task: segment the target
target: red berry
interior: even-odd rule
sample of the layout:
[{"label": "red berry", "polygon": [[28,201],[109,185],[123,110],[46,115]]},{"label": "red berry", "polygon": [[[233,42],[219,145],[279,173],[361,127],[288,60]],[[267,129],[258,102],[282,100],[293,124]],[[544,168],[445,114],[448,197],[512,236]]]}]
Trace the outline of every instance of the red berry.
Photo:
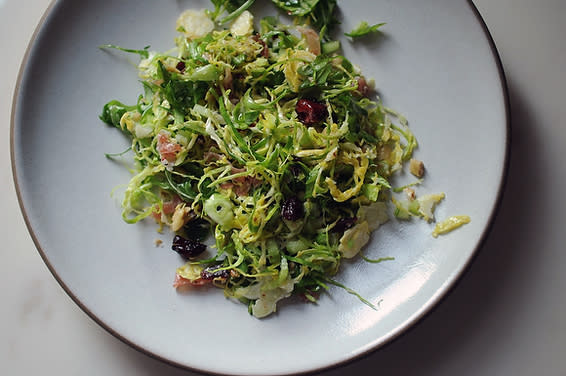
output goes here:
[{"label": "red berry", "polygon": [[295,221],[303,217],[304,213],[304,209],[303,204],[297,197],[291,197],[287,199],[282,203],[281,213],[282,217],[290,221]]},{"label": "red berry", "polygon": [[352,227],[353,227],[357,220],[357,218],[356,217],[353,217],[349,218],[342,218],[338,220],[336,224],[332,230],[335,232],[343,232]]},{"label": "red berry", "polygon": [[186,66],[184,62],[183,61],[179,61],[176,66],[176,69],[181,72],[183,72],[185,70]]},{"label": "red berry", "polygon": [[206,245],[196,241],[189,239],[184,238],[178,235],[173,238],[172,249],[178,253],[184,258],[186,259],[198,256],[206,250]]},{"label": "red berry", "polygon": [[295,108],[299,121],[306,125],[311,125],[322,122],[328,115],[328,111],[326,105],[322,103],[313,100],[305,99],[300,99],[297,103]]}]

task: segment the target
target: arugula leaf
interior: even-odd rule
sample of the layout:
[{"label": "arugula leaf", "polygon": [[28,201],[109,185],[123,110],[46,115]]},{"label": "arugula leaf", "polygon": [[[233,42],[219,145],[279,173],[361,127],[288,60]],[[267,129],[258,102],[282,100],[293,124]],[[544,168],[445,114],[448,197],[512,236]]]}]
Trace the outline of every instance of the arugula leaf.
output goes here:
[{"label": "arugula leaf", "polygon": [[286,11],[289,15],[296,16],[305,16],[312,12],[315,7],[320,0],[272,0],[275,5],[280,8]]},{"label": "arugula leaf", "polygon": [[347,36],[353,38],[358,38],[376,32],[382,26],[386,24],[384,23],[380,23],[373,25],[370,26],[366,21],[363,21],[358,24],[358,26],[348,33],[343,33]]},{"label": "arugula leaf", "polygon": [[305,77],[305,79],[300,86],[300,89],[304,91],[312,88],[317,90],[321,90],[323,94],[322,98],[333,90],[343,90],[349,79],[348,75],[342,71],[335,69],[332,64],[333,56],[324,54],[316,57],[314,61],[298,69],[298,73]]},{"label": "arugula leaf", "polygon": [[183,81],[173,80],[166,83],[163,87],[163,94],[170,104],[172,109],[177,111],[182,112],[192,107],[205,97],[206,93],[208,90],[208,83],[201,81],[194,82],[190,81]]},{"label": "arugula leaf", "polygon": [[273,3],[279,8],[283,10],[288,14],[297,18],[304,23],[309,23],[320,32],[320,36],[323,41],[329,41],[327,34],[335,25],[339,23],[335,13],[337,0],[272,0]]},{"label": "arugula leaf", "polygon": [[211,0],[212,4],[215,6],[215,10],[209,14],[212,20],[216,21],[217,18],[226,10],[229,14],[217,22],[220,24],[226,23],[235,19],[246,10],[253,4],[255,0]]},{"label": "arugula leaf", "polygon": [[224,10],[231,12],[238,8],[240,6],[246,1],[244,0],[211,0],[211,1],[215,8],[214,12],[211,13],[211,17],[214,21],[221,14],[222,14]]},{"label": "arugula leaf", "polygon": [[321,169],[321,165],[318,165],[312,169],[309,173],[306,181],[305,198],[312,198],[316,188],[315,186],[318,175]]},{"label": "arugula leaf", "polygon": [[112,125],[120,129],[120,120],[124,113],[128,111],[132,111],[137,109],[137,105],[129,106],[122,103],[117,100],[112,100],[104,105],[102,113],[99,117],[101,120],[109,125]]},{"label": "arugula leaf", "polygon": [[159,76],[164,81],[161,85],[165,97],[170,104],[173,110],[181,113],[187,109],[192,107],[197,103],[204,98],[208,89],[208,83],[205,81],[214,81],[218,76],[218,72],[214,66],[209,65],[196,69],[193,73],[195,80],[191,81],[183,81],[175,79],[170,72],[168,72],[161,61],[158,61],[158,72]]},{"label": "arugula leaf", "polygon": [[213,182],[211,178],[208,177],[198,183],[197,187],[198,189],[201,193],[204,199],[207,199],[211,197],[215,192],[216,191],[214,186],[210,187],[210,186]]},{"label": "arugula leaf", "polygon": [[233,12],[242,6],[248,0],[212,0],[212,1],[215,5],[219,4],[225,8],[228,12]]},{"label": "arugula leaf", "polygon": [[[220,24],[224,24],[233,20],[238,17],[254,3],[254,0],[248,0],[244,2],[240,0],[234,0],[232,1],[228,1],[229,7],[226,8],[231,13],[219,21]],[[240,5],[237,8],[236,5]]]},{"label": "arugula leaf", "polygon": [[326,33],[331,31],[334,26],[340,23],[336,16],[335,12],[336,8],[337,2],[336,0],[324,0],[319,2],[310,15],[311,20],[314,27],[320,30],[320,36],[324,41],[328,41]]},{"label": "arugula leaf", "polygon": [[169,171],[165,170],[165,174],[166,178],[171,190],[178,194],[181,198],[189,201],[190,202],[196,198],[197,194],[194,190],[191,185],[191,181],[190,180],[180,183],[175,182],[172,175]]}]

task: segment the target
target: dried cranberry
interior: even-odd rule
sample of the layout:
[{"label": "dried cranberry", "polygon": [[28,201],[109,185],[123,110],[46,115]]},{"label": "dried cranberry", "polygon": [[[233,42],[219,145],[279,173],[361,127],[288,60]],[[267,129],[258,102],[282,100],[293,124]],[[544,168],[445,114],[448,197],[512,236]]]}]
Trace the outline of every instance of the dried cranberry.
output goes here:
[{"label": "dried cranberry", "polygon": [[297,197],[291,197],[282,202],[281,214],[284,219],[291,221],[295,221],[303,217],[304,213],[304,209],[303,204]]},{"label": "dried cranberry", "polygon": [[343,218],[339,219],[333,229],[334,232],[343,232],[354,226],[355,222],[356,224],[357,218],[355,217],[351,217],[353,218]]},{"label": "dried cranberry", "polygon": [[184,62],[183,61],[179,61],[176,66],[176,69],[181,72],[183,72],[185,70],[186,66]]},{"label": "dried cranberry", "polygon": [[184,258],[186,259],[198,256],[206,250],[206,245],[199,242],[176,235],[173,240],[172,249],[178,253]]},{"label": "dried cranberry", "polygon": [[305,99],[300,99],[297,103],[295,108],[299,121],[306,125],[310,125],[318,123],[323,121],[328,115],[328,111],[326,105],[322,103],[313,100]]},{"label": "dried cranberry", "polygon": [[220,266],[222,265],[213,265],[206,267],[201,273],[201,278],[205,280],[213,280],[217,278],[220,278],[227,279],[231,276],[228,270],[217,270],[222,267]]}]

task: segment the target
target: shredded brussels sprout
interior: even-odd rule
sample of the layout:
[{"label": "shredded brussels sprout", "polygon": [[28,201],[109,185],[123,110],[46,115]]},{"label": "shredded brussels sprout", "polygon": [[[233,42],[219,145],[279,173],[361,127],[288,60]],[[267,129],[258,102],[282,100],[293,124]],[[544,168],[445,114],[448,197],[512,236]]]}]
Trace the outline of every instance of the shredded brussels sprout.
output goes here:
[{"label": "shredded brussels sprout", "polygon": [[[131,150],[139,168],[124,191],[123,218],[132,224],[150,216],[184,238],[201,241],[209,228],[214,240],[215,255],[207,259],[192,258],[177,270],[175,286],[213,284],[224,289],[225,295],[247,304],[253,316],[263,317],[275,312],[278,301],[291,295],[300,295],[313,302],[330,285],[340,286],[369,304],[352,290],[333,280],[343,258],[355,257],[369,240],[371,232],[388,219],[386,202],[391,200],[391,176],[410,160],[416,141],[404,118],[383,106],[357,67],[339,52],[339,44],[326,41],[308,25],[283,25],[274,16],[259,20],[260,29],[253,29],[253,15],[248,11],[251,1],[214,1],[215,11],[187,10],[179,16],[174,50],[164,54],[147,49],[130,50],[110,45],[105,46],[140,55],[139,72],[144,91],[135,104],[127,106],[115,99],[104,106],[101,119],[121,130],[132,139]],[[309,1],[297,3],[274,1],[279,5],[290,7],[303,21],[314,8],[326,18],[327,4],[334,10],[335,2]],[[428,219],[432,216],[431,207],[442,198],[437,196],[420,202],[413,210]],[[315,19],[328,25],[331,19]],[[182,250],[190,254],[190,243]]]},{"label": "shredded brussels sprout", "polygon": [[469,216],[465,215],[455,215],[457,216],[452,216],[448,218],[441,222],[437,223],[432,233],[433,237],[438,237],[438,235],[445,234],[450,232],[470,222],[471,220]]}]

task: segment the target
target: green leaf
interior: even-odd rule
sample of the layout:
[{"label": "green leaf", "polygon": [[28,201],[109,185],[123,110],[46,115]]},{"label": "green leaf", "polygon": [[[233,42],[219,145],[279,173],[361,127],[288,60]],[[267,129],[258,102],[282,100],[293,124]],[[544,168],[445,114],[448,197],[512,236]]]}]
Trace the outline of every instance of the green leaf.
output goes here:
[{"label": "green leaf", "polygon": [[198,185],[198,189],[202,194],[202,196],[206,199],[207,199],[212,196],[215,192],[215,186],[209,186],[214,182],[208,177],[201,182],[200,181]]},{"label": "green leaf", "polygon": [[382,26],[386,24],[384,23],[380,23],[373,25],[370,26],[366,21],[363,21],[358,24],[358,26],[348,33],[343,33],[347,36],[353,38],[357,38],[376,32]]},{"label": "green leaf", "polygon": [[314,194],[316,180],[318,176],[319,171],[320,171],[322,166],[318,165],[315,167],[309,172],[306,184],[305,198],[309,198],[313,197],[313,192]]},{"label": "green leaf", "polygon": [[132,111],[137,109],[137,105],[129,106],[122,103],[117,100],[112,100],[104,105],[101,115],[99,117],[101,120],[109,125],[112,125],[120,129],[120,120],[124,113],[128,111]]},{"label": "green leaf", "polygon": [[186,81],[172,80],[164,84],[163,93],[170,104],[172,109],[182,113],[186,110],[192,107],[204,98],[208,89],[208,83],[201,81]]},{"label": "green leaf", "polygon": [[283,10],[288,14],[297,18],[303,23],[310,23],[320,34],[321,40],[328,41],[326,33],[331,30],[333,26],[339,23],[335,13],[337,0],[272,0],[273,3],[279,8]]},{"label": "green leaf", "polygon": [[193,201],[197,194],[192,188],[189,180],[182,183],[176,183],[173,179],[172,174],[167,170],[165,170],[165,175],[168,183],[171,189],[180,196],[183,200]]},{"label": "green leaf", "polygon": [[240,0],[232,0],[226,2],[226,9],[231,13],[219,21],[219,24],[224,24],[233,20],[238,17],[254,3],[254,0],[248,0],[244,2]]},{"label": "green leaf", "polygon": [[296,16],[305,16],[312,12],[315,7],[320,0],[272,0],[275,5],[280,8],[286,11],[289,15]]},{"label": "green leaf", "polygon": [[328,41],[327,36],[327,32],[332,31],[333,27],[339,23],[335,13],[336,7],[336,0],[327,0],[325,1],[320,1],[309,16],[311,20],[313,26],[320,31],[320,36],[323,41]]}]

